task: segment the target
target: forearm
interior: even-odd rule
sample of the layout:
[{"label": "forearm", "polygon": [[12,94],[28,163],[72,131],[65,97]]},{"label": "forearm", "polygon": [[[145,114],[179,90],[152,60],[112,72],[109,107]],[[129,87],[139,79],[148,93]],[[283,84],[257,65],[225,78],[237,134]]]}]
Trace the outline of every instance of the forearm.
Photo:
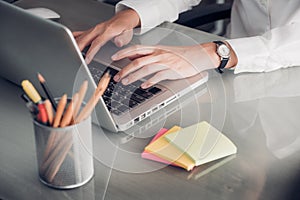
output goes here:
[{"label": "forearm", "polygon": [[131,9],[125,9],[127,10],[123,10],[117,13],[116,14],[116,15],[106,22],[109,24],[113,24],[114,21],[117,21],[121,19],[126,19],[126,27],[127,25],[128,29],[132,29],[141,25],[141,21],[138,14],[135,10]]}]

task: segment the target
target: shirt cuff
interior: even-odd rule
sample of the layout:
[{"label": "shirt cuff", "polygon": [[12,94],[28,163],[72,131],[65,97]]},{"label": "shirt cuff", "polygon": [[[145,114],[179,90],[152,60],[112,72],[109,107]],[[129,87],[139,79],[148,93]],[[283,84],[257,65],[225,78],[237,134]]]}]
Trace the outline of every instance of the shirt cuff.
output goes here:
[{"label": "shirt cuff", "polygon": [[235,68],[234,71],[235,74],[243,72],[260,72],[267,71],[266,66],[266,59],[268,56],[269,52],[262,38],[258,37],[249,37],[247,38],[241,38],[226,40],[229,43],[236,54],[238,59],[238,63]]},{"label": "shirt cuff", "polygon": [[238,63],[234,71],[235,74],[243,72],[268,72],[276,70],[281,68],[285,68],[291,66],[288,60],[283,56],[281,51],[275,51],[277,50],[270,45],[270,40],[265,36],[256,36],[254,37],[240,38],[228,40],[227,41],[231,46],[236,54],[238,59]]}]

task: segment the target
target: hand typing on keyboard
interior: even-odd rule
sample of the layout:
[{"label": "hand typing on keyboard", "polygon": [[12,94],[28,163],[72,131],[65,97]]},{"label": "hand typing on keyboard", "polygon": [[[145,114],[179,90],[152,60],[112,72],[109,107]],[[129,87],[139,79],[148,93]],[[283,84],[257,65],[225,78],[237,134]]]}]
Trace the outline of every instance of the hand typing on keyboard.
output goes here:
[{"label": "hand typing on keyboard", "polygon": [[[108,87],[103,96],[103,99],[108,108],[110,112],[116,115],[120,115],[134,108],[146,100],[151,98],[158,94],[162,90],[156,87],[150,87],[146,89],[143,89],[139,86],[144,82],[140,81],[137,81],[128,85],[124,85],[111,79]],[[98,67],[89,65],[90,71],[96,83],[97,84],[101,78],[104,73],[109,70],[111,77],[115,76],[118,72],[118,71],[110,67],[103,71]]]},{"label": "hand typing on keyboard", "polygon": [[134,59],[117,74],[115,75],[113,79],[118,82],[120,81],[126,85],[148,76],[152,76],[144,82],[141,86],[143,89],[150,87],[163,80],[173,80],[187,78],[198,74],[203,71],[210,69],[215,68],[219,65],[220,59],[216,53],[216,45],[212,43],[204,43],[200,45],[188,46],[161,46],[163,45],[152,46],[138,45],[130,46],[119,51],[111,57],[114,62],[125,58]]}]

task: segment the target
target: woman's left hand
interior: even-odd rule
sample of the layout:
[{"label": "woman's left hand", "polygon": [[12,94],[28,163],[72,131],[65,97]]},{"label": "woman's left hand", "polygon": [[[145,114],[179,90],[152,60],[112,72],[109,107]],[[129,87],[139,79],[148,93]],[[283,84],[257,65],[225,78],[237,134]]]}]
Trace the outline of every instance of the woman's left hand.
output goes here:
[{"label": "woman's left hand", "polygon": [[121,50],[111,57],[114,61],[126,58],[132,59],[132,62],[122,69],[119,73],[114,76],[114,81],[121,81],[125,85],[129,84],[146,76],[154,74],[153,76],[144,82],[141,86],[143,88],[147,88],[163,80],[174,80],[193,76],[207,69],[215,68],[220,63],[219,58],[216,54],[216,48],[215,44],[208,43],[192,46],[147,46],[137,45]]}]

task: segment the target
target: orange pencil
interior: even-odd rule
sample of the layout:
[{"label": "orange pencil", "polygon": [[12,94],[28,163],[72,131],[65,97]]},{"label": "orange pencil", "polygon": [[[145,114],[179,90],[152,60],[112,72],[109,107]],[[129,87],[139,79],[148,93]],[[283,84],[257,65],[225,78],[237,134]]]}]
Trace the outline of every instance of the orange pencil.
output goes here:
[{"label": "orange pencil", "polygon": [[81,111],[77,117],[76,116],[75,122],[78,123],[87,118],[92,112],[94,108],[105,91],[108,85],[110,80],[110,76],[109,72],[106,72],[99,82],[97,87],[94,93],[86,105]]},{"label": "orange pencil", "polygon": [[74,116],[73,112],[74,110],[74,106],[77,105],[78,99],[78,93],[76,93],[73,97],[66,110],[66,112],[65,112],[60,124],[60,127],[64,127],[70,124],[72,120],[73,115]]},{"label": "orange pencil", "polygon": [[79,94],[78,101],[74,108],[74,117],[75,119],[78,113],[84,98],[88,87],[88,82],[86,79],[82,84],[78,93]]},{"label": "orange pencil", "polygon": [[[48,165],[48,171],[47,169],[46,175],[49,181],[51,182],[60,168],[62,164],[65,159],[67,154],[70,150],[72,146],[73,142],[72,141],[72,137],[69,133],[65,133],[68,135],[62,135],[60,138],[58,145],[56,145],[54,150],[52,152],[48,159],[47,161],[46,159],[44,166],[44,170]],[[77,92],[73,97],[66,110],[60,124],[60,127],[64,127],[71,124],[72,120],[74,116],[74,106],[77,105],[78,101],[79,94]]]},{"label": "orange pencil", "polygon": [[69,141],[72,139],[72,135],[71,134],[67,134],[58,142],[57,143],[53,148],[50,148],[50,150],[47,156],[44,156],[44,160],[41,166],[41,171],[42,169],[43,174],[49,173],[52,169],[51,169],[55,160],[59,160],[57,159],[60,158],[59,161],[62,158],[60,157],[56,158],[61,152],[62,154],[62,149],[67,145],[70,143],[72,144],[73,143]]},{"label": "orange pencil", "polygon": [[51,126],[52,126],[53,120],[53,111],[51,103],[49,99],[46,99],[44,102],[45,107],[47,112],[48,117],[48,121],[50,125]]},{"label": "orange pencil", "polygon": [[[42,170],[44,170],[47,165],[45,165],[46,160],[47,160],[50,155],[51,151],[53,151],[53,146],[54,148],[57,139],[56,132],[52,132],[49,137],[47,141],[47,145],[45,150],[44,153],[44,158],[43,156],[44,161],[42,166]],[[62,116],[67,100],[67,96],[65,93],[60,100],[57,107],[57,111],[54,119],[53,126],[55,128],[57,128],[59,126]]]},{"label": "orange pencil", "polygon": [[55,128],[57,128],[60,124],[61,119],[67,102],[67,96],[65,93],[60,100],[57,107],[57,111],[54,119],[53,126]]},{"label": "orange pencil", "polygon": [[62,149],[61,154],[61,155],[58,160],[57,158],[53,160],[50,164],[46,173],[45,174],[49,182],[52,182],[54,178],[59,170],[73,144],[70,140],[73,138],[69,136],[71,135],[67,135],[66,138],[67,143],[63,143],[63,146],[59,149]]}]

